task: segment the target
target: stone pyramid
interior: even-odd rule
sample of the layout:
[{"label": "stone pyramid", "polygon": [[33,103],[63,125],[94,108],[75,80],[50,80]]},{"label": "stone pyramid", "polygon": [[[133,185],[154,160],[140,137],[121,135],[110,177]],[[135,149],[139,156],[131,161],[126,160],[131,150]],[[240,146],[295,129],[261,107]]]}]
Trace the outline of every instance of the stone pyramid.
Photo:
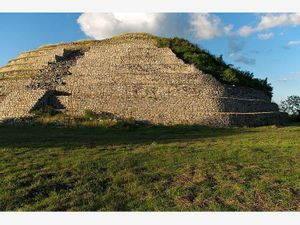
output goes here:
[{"label": "stone pyramid", "polygon": [[135,33],[130,33],[101,41],[85,41],[47,46],[22,54],[16,59],[12,60],[5,66],[0,69],[0,120],[32,116],[33,109],[47,105],[51,105],[69,115],[76,116],[82,116],[85,110],[91,110],[98,113],[110,113],[122,118],[132,118],[157,124],[196,124],[214,126],[253,126],[280,123],[284,118],[278,111],[278,106],[271,102],[270,98],[263,92],[249,88],[226,85],[219,82],[212,76],[196,69],[193,65],[186,64],[181,60],[168,48],[160,48],[156,46],[150,35]]}]

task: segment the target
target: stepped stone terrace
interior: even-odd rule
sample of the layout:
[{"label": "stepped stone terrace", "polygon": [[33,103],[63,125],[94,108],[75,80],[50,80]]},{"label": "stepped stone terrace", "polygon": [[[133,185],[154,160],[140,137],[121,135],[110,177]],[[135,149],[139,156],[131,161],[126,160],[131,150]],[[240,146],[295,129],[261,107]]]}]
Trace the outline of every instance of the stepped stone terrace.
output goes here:
[{"label": "stepped stone terrace", "polygon": [[45,46],[32,51],[23,53],[0,69],[0,120],[16,118],[29,117],[33,115],[33,110],[46,105],[50,105],[68,115],[73,116],[81,116],[87,109],[99,113],[111,113],[121,118],[132,118],[157,124],[195,124],[213,126],[254,126],[281,123],[284,119],[278,108],[265,93],[251,88],[239,87],[223,84],[210,75],[204,73],[193,66],[185,63],[174,54],[170,48],[158,48],[152,35],[136,33],[130,33],[99,41],[82,41],[70,43]]}]

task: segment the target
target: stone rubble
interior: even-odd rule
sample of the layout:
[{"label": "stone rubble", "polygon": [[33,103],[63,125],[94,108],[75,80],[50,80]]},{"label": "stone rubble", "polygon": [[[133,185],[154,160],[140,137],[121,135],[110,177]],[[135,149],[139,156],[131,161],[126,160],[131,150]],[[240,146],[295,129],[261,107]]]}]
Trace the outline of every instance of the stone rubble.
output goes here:
[{"label": "stone rubble", "polygon": [[64,85],[63,77],[70,75],[71,75],[71,72],[69,71],[70,67],[76,64],[77,59],[83,56],[84,52],[83,52],[79,50],[74,50],[72,51],[64,51],[63,55],[61,56],[56,56],[56,60],[54,62],[50,62],[46,68],[40,70],[40,73],[36,76],[32,78],[31,83],[26,87],[29,89],[34,89],[32,90],[40,89],[51,90],[55,90],[57,85]]}]

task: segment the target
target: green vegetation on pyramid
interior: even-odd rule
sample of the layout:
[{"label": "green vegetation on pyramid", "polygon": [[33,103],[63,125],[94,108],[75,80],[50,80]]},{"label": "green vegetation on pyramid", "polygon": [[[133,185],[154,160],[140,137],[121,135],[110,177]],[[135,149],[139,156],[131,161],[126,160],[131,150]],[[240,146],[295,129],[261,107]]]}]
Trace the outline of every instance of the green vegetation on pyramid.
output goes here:
[{"label": "green vegetation on pyramid", "polygon": [[267,82],[267,78],[263,79],[254,78],[253,73],[247,71],[243,71],[230,65],[231,64],[226,64],[221,56],[218,57],[211,54],[206,50],[202,49],[196,45],[191,43],[187,40],[175,37],[176,38],[156,38],[158,47],[168,47],[175,53],[177,57],[181,59],[186,63],[195,65],[196,68],[208,74],[212,75],[222,83],[253,88],[265,92],[271,99],[273,87]]}]

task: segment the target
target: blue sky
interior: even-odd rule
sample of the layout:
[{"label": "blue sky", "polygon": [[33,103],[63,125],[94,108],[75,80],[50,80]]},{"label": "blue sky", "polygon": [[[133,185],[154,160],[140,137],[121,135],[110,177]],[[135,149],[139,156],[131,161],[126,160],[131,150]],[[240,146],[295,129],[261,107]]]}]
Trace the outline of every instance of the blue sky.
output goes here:
[{"label": "blue sky", "polygon": [[94,14],[40,13],[36,14],[26,13],[19,14],[5,13],[0,13],[0,66],[5,65],[9,59],[15,58],[19,53],[33,49],[45,44],[66,42],[84,39],[103,39],[122,32],[137,31],[143,31],[164,36],[180,36],[186,38],[217,55],[222,54],[226,62],[254,73],[255,77],[263,78],[268,77],[274,88],[274,95],[273,99],[276,103],[290,95],[300,95],[300,14],[259,14],[237,13],[195,14],[136,14],[132,15],[126,14],[118,14],[98,13]]}]

